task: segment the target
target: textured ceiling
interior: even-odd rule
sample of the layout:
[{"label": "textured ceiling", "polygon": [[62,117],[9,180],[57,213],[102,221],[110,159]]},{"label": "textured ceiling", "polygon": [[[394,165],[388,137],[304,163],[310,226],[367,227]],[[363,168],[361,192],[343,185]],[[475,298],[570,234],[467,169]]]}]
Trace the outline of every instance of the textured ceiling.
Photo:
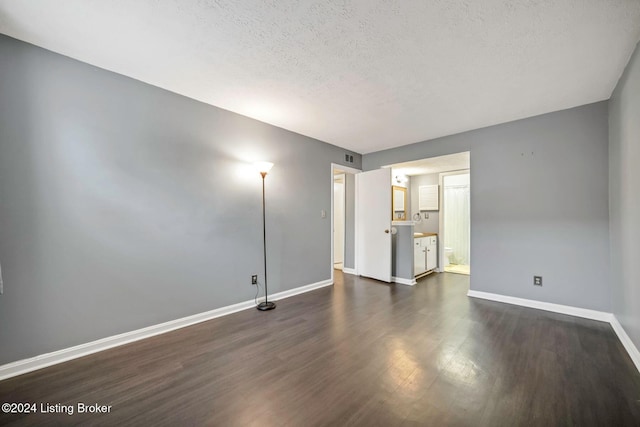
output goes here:
[{"label": "textured ceiling", "polygon": [[0,32],[103,68],[324,141],[365,153],[580,105],[609,98],[640,36],[640,0],[425,0],[401,1],[377,0],[309,1],[277,0],[0,0]]}]

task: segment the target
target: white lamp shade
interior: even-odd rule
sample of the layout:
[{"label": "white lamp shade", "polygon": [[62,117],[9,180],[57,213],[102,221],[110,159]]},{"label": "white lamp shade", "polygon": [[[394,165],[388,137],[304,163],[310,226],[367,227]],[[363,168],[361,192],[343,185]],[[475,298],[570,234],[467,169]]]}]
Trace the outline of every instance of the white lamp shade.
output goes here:
[{"label": "white lamp shade", "polygon": [[260,173],[267,173],[270,171],[274,164],[270,162],[266,162],[263,161],[259,162],[255,162],[254,164],[254,168]]}]

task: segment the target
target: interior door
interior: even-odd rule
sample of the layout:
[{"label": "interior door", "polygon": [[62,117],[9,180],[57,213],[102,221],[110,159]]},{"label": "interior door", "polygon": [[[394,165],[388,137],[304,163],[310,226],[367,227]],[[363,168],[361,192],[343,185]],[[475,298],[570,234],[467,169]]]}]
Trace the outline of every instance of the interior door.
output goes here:
[{"label": "interior door", "polygon": [[357,215],[356,219],[357,229],[356,249],[358,274],[386,282],[391,282],[391,255],[392,250],[391,235],[391,168],[385,168],[356,174],[357,196]]}]

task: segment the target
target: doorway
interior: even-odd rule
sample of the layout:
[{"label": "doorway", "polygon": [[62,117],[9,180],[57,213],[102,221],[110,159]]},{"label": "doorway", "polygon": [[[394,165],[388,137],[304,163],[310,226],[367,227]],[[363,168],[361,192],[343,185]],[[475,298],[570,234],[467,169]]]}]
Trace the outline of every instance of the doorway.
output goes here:
[{"label": "doorway", "polygon": [[442,214],[443,246],[442,267],[445,272],[470,275],[470,175],[469,170],[441,174]]},{"label": "doorway", "polygon": [[334,181],[333,192],[334,196],[333,211],[333,226],[334,256],[333,261],[334,265],[334,269],[343,270],[344,264],[345,225],[345,173],[339,173],[334,175]]},{"label": "doorway", "polygon": [[[463,152],[382,166],[391,168],[394,182],[406,182],[408,200],[408,213],[407,218],[413,222],[415,236],[436,236],[437,244],[437,266],[432,270],[438,272],[445,272],[445,266],[455,269],[452,265],[448,265],[446,255],[451,251],[444,248],[456,248],[446,235],[445,225],[445,203],[443,176],[466,174],[469,179],[467,189],[470,190],[470,180],[471,160],[470,151]],[[466,245],[456,245],[465,248],[466,257],[460,256],[460,273],[469,274],[470,270],[469,247],[470,217],[466,216],[468,220]],[[402,180],[403,176],[409,179]],[[447,184],[451,183],[447,179]],[[470,213],[470,208],[466,211]]]},{"label": "doorway", "polygon": [[333,282],[335,269],[337,268],[348,274],[356,274],[355,247],[355,209],[355,175],[361,172],[360,170],[337,164],[331,163],[331,207],[329,213],[330,218],[331,254],[330,277]]}]

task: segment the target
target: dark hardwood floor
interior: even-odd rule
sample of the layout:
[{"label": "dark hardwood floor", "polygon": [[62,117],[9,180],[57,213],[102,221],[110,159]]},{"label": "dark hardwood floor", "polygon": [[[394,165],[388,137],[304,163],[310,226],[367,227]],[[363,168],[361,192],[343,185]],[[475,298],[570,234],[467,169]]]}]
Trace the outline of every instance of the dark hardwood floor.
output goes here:
[{"label": "dark hardwood floor", "polygon": [[62,414],[0,415],[1,425],[138,425],[307,426],[373,425],[546,426],[640,426],[640,375],[608,324],[467,297],[469,277],[446,273],[425,277],[414,287],[385,284],[336,272],[336,285],[280,301],[276,310],[263,312],[252,309],[0,382],[0,402],[24,402],[75,405],[79,402],[112,406],[110,414]]}]

